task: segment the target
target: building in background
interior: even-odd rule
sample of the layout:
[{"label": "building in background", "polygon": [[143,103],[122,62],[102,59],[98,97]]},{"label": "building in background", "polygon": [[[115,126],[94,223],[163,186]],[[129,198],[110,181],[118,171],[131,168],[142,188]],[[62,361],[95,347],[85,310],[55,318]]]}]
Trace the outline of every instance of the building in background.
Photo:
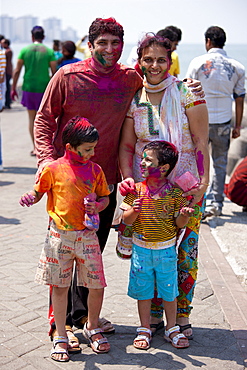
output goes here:
[{"label": "building in background", "polygon": [[61,40],[62,33],[61,28],[61,20],[57,18],[53,17],[46,19],[43,22],[43,26],[45,31],[45,35],[46,41],[51,41],[55,39],[60,40]]},{"label": "building in background", "polygon": [[61,21],[60,19],[53,17],[48,18],[42,21],[40,21],[38,17],[27,15],[20,17],[16,18],[5,15],[0,15],[0,34],[11,40],[11,43],[30,43],[30,35],[32,28],[36,25],[40,25],[44,27],[46,41],[51,41],[55,39],[63,40],[70,40],[75,41],[79,38],[76,30],[69,26],[66,30],[62,30]]}]

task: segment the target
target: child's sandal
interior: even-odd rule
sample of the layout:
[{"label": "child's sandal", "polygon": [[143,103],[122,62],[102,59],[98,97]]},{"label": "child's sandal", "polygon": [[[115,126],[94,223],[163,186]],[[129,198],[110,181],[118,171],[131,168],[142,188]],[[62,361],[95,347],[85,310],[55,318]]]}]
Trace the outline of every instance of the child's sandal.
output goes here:
[{"label": "child's sandal", "polygon": [[[60,348],[56,349],[57,344],[62,343],[66,343],[68,348],[68,339],[68,338],[61,336],[54,336],[53,341],[53,347],[51,351],[50,356],[54,361],[61,362],[68,362],[69,360],[69,356],[68,349]],[[53,355],[66,355],[66,359],[62,357],[61,359],[55,358],[57,357]]]},{"label": "child's sandal", "polygon": [[[178,325],[166,330],[165,331],[164,335],[165,333],[164,339],[169,342],[171,342],[172,346],[179,349],[185,348],[189,347],[189,343],[188,339],[184,334],[180,333],[180,329]],[[178,333],[173,338],[169,338],[172,333]],[[182,339],[184,343],[183,345],[179,344],[179,343],[181,340]]]},{"label": "child's sandal", "polygon": [[[138,349],[145,350],[149,349],[150,347],[150,343],[152,339],[152,331],[149,329],[144,327],[141,327],[137,328],[137,335],[133,342],[133,346]],[[138,346],[136,343],[140,341],[145,341],[146,345],[145,347],[141,346]],[[148,335],[142,334],[138,334],[141,333],[145,333]]]},{"label": "child's sandal", "polygon": [[[104,336],[101,329],[99,328],[94,329],[92,330],[88,330],[87,328],[87,324],[86,322],[82,331],[83,336],[89,341],[89,346],[91,346],[92,350],[98,354],[105,353],[109,352],[110,348],[102,350],[99,348],[102,344],[109,343],[106,337],[104,337]],[[103,337],[98,339],[93,340],[92,338],[95,334],[99,334]]]}]

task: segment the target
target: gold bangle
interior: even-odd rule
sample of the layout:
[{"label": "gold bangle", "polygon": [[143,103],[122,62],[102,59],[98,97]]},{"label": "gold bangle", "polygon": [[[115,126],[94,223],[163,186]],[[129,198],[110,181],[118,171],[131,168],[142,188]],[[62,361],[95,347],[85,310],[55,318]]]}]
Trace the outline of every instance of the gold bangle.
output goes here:
[{"label": "gold bangle", "polygon": [[207,183],[199,183],[199,185],[203,185],[208,186],[211,184]]}]

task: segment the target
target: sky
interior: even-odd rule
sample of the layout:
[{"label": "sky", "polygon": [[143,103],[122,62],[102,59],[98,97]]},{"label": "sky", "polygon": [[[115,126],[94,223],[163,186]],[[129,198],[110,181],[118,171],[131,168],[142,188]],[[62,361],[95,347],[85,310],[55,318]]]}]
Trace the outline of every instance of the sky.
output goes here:
[{"label": "sky", "polygon": [[62,30],[70,26],[77,30],[79,36],[83,36],[88,33],[88,29],[93,20],[98,17],[106,18],[113,17],[124,26],[125,34],[125,42],[135,44],[142,36],[146,32],[155,32],[169,25],[173,25],[178,27],[183,31],[182,40],[183,43],[196,44],[204,43],[204,33],[209,26],[216,25],[221,27],[225,30],[227,37],[227,43],[232,44],[247,44],[247,0],[138,0],[61,0],[0,0],[0,14],[16,17],[27,15],[38,16],[40,21],[52,17],[60,18],[62,21]]}]

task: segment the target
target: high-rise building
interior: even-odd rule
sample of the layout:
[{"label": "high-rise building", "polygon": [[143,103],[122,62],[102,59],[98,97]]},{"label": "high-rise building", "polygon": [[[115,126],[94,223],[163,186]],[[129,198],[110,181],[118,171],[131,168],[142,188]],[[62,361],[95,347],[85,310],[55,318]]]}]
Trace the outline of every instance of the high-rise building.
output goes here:
[{"label": "high-rise building", "polygon": [[68,28],[63,31],[62,32],[62,39],[63,41],[68,40],[70,40],[76,42],[78,40],[77,31],[70,27],[66,27]]},{"label": "high-rise building", "polygon": [[30,44],[32,40],[31,37],[31,31],[34,26],[39,25],[38,22],[38,18],[30,15],[26,15],[18,18],[15,20],[15,41],[18,42],[30,42]]},{"label": "high-rise building", "polygon": [[0,34],[4,35],[4,36],[12,41],[13,41],[15,35],[14,24],[14,18],[7,15],[1,15],[0,18]]},{"label": "high-rise building", "polygon": [[54,17],[52,17],[45,20],[43,20],[44,29],[45,31],[45,35],[46,41],[51,41],[55,39],[61,39],[61,20]]}]

